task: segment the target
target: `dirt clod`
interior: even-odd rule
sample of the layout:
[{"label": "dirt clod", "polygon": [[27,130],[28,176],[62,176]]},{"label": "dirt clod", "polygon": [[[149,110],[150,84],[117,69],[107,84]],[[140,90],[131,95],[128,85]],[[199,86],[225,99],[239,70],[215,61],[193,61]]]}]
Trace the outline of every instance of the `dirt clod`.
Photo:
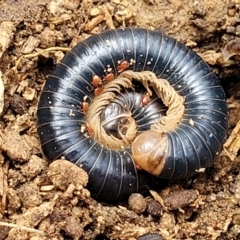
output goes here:
[{"label": "dirt clod", "polygon": [[18,190],[18,195],[22,204],[25,208],[29,208],[33,207],[38,206],[42,203],[42,198],[39,192],[39,190],[37,186],[33,183],[25,183],[25,184],[21,186]]},{"label": "dirt clod", "polygon": [[17,131],[9,129],[8,130],[0,131],[0,146],[3,151],[13,160],[21,162],[27,161],[30,159],[31,155],[31,153],[27,145],[23,139],[23,136],[20,136],[20,135]]},{"label": "dirt clod", "polygon": [[11,110],[16,113],[21,115],[25,113],[27,109],[27,104],[26,100],[17,94],[14,94],[10,104],[11,104]]},{"label": "dirt clod", "polygon": [[28,178],[32,178],[38,175],[41,171],[46,170],[47,166],[47,161],[38,157],[39,156],[33,155],[32,155],[29,161],[22,166],[21,170],[24,175]]},{"label": "dirt clod", "polygon": [[69,216],[67,217],[66,217],[64,226],[63,227],[63,228],[68,236],[71,236],[74,240],[78,240],[82,235],[83,230],[78,218],[74,216]]},{"label": "dirt clod", "polygon": [[160,217],[162,215],[163,209],[160,203],[154,200],[150,200],[147,202],[147,206],[146,210],[149,214],[153,216]]},{"label": "dirt clod", "polygon": [[72,163],[68,161],[64,160],[56,160],[49,166],[49,170],[48,174],[52,181],[55,186],[56,187],[62,190],[66,190],[70,184],[74,184],[77,190],[78,189],[82,189],[82,186],[86,186],[86,185],[88,181],[88,176],[86,172],[79,167]]},{"label": "dirt clod", "polygon": [[194,190],[185,190],[183,191],[178,191],[174,192],[171,194],[164,198],[164,202],[166,206],[167,206],[171,209],[180,209],[192,203],[196,200],[198,195],[196,191]]}]

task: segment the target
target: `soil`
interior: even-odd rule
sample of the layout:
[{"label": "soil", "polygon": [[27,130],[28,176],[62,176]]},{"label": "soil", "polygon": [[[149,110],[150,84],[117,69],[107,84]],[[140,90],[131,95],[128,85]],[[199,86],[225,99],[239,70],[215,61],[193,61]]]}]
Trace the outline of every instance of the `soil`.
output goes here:
[{"label": "soil", "polygon": [[[240,158],[238,154],[239,144],[240,83],[239,56],[234,56],[225,62],[221,57],[221,51],[229,41],[240,38],[240,0],[130,0],[54,0],[17,0],[0,1],[0,150],[0,240],[17,240],[100,239],[227,239],[240,239]],[[79,42],[93,34],[106,30],[124,26],[141,27],[152,29],[158,29],[177,39],[198,53],[212,68],[218,77],[227,95],[230,118],[229,139],[222,154],[217,158],[212,167],[190,179],[174,182],[169,182],[167,186],[157,192],[151,191],[144,197],[138,194],[120,202],[101,202],[91,198],[91,193],[85,188],[89,177],[82,169],[64,160],[55,161],[50,165],[42,156],[36,129],[36,113],[39,96],[46,78],[57,62],[61,60],[65,53]]]}]

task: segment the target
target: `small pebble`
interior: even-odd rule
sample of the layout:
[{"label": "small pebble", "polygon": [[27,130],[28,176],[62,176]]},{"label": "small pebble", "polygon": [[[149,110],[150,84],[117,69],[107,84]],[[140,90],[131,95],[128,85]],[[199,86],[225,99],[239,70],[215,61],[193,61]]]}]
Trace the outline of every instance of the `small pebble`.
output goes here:
[{"label": "small pebble", "polygon": [[146,234],[142,236],[139,237],[138,240],[162,240],[161,234],[160,236],[158,233],[153,233],[151,234]]},{"label": "small pebble", "polygon": [[144,212],[146,208],[147,204],[146,201],[142,195],[137,193],[132,194],[129,198],[128,201],[128,202],[130,209],[137,214],[140,214]]}]

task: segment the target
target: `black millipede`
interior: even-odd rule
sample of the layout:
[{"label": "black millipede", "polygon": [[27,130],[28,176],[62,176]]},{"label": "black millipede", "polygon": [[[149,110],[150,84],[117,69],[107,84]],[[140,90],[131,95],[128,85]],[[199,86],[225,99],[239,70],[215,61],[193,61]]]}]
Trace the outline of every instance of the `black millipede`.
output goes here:
[{"label": "black millipede", "polygon": [[[226,139],[228,123],[228,111],[224,92],[217,78],[210,68],[197,54],[175,39],[157,31],[151,31],[139,28],[126,28],[122,29],[110,30],[92,36],[75,46],[62,60],[48,77],[41,94],[37,114],[38,133],[40,138],[42,150],[47,159],[51,161],[62,157],[82,167],[89,175],[88,187],[94,197],[104,199],[120,199],[126,197],[135,192],[140,192],[147,188],[151,188],[154,181],[153,173],[160,178],[173,179],[179,179],[191,177],[202,169],[209,167],[220,152],[223,144]],[[126,133],[130,122],[127,117],[116,118],[116,115],[123,116],[126,111],[131,111],[133,117],[137,124],[137,138],[128,146],[117,149],[106,146],[95,139],[92,127],[87,121],[88,108],[94,103],[94,99],[102,94],[102,90],[107,86],[121,73],[125,73],[127,69],[137,73],[150,70],[158,78],[165,79],[176,92],[180,96],[184,98],[184,110],[180,123],[170,131],[157,133],[150,129],[152,124],[160,118],[165,115],[166,109],[158,96],[154,93],[149,97],[144,84],[133,79],[133,88],[126,89],[122,88],[116,94],[116,98],[104,109],[100,120],[108,135],[112,135],[119,138]],[[153,90],[151,83],[149,88]]]}]

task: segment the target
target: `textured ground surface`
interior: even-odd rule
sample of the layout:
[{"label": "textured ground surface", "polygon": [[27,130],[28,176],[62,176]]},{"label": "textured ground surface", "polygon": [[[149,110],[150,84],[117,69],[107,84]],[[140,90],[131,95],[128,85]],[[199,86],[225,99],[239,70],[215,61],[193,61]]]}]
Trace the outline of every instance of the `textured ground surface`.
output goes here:
[{"label": "textured ground surface", "polygon": [[93,33],[98,33],[106,29],[125,26],[138,26],[161,30],[192,48],[209,63],[219,78],[227,94],[230,114],[230,134],[239,121],[240,97],[239,71],[240,57],[236,56],[226,63],[221,58],[221,50],[229,41],[240,37],[240,0],[159,0],[131,1],[111,0],[107,1],[85,0],[58,0],[54,1],[36,0],[0,1],[0,108],[1,112],[0,129],[0,240],[23,239],[41,240],[64,239],[137,239],[144,234],[157,233],[164,239],[240,239],[240,157],[220,156],[209,170],[189,180],[171,183],[164,189],[157,193],[153,192],[144,198],[138,196],[132,201],[113,203],[98,202],[90,197],[89,191],[84,188],[88,177],[81,169],[67,162],[56,162],[49,166],[46,160],[42,159],[39,142],[36,132],[36,112],[39,94],[46,78],[56,62],[60,60],[67,50]]}]

